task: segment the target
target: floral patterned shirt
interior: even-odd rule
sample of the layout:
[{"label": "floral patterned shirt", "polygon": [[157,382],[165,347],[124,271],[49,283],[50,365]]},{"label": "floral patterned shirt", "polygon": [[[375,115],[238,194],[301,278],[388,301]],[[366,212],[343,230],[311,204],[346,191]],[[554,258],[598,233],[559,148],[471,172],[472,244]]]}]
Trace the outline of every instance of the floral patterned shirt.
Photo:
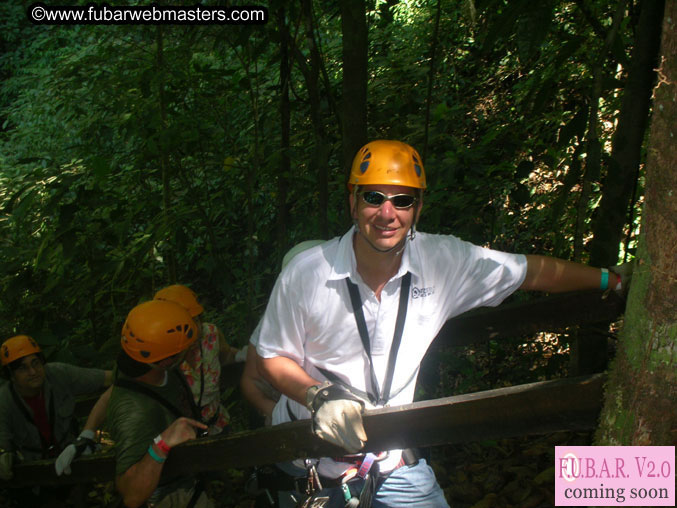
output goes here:
[{"label": "floral patterned shirt", "polygon": [[221,366],[219,356],[219,337],[218,328],[212,323],[203,323],[200,340],[195,342],[189,349],[184,360],[181,364],[180,368],[192,392],[195,401],[201,408],[202,420],[209,425],[209,435],[219,434],[228,423],[229,417],[226,409],[221,402],[220,383]]}]

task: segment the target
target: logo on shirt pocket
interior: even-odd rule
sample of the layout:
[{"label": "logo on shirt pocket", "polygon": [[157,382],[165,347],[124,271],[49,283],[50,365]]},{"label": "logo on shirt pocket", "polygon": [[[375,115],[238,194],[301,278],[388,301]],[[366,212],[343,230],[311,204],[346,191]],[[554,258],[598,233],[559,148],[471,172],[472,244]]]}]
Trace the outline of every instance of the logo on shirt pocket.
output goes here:
[{"label": "logo on shirt pocket", "polygon": [[433,295],[435,291],[435,287],[433,286],[431,287],[420,288],[414,287],[412,289],[412,298],[414,299],[421,298]]}]

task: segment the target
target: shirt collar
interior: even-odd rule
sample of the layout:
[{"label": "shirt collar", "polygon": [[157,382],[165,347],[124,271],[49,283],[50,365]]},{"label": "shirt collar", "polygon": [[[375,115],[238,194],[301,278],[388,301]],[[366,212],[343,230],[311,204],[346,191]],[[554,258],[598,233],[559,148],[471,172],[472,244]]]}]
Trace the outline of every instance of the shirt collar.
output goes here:
[{"label": "shirt collar", "polygon": [[[349,278],[354,282],[361,279],[357,273],[356,264],[356,260],[353,245],[353,235],[357,233],[354,225],[347,233],[340,238],[337,252],[332,266],[332,270],[329,276],[329,280],[337,280]],[[418,235],[412,240],[408,240],[403,254],[400,267],[394,278],[399,278],[403,276],[410,271],[414,277],[420,277],[421,272],[420,261],[419,257],[415,254],[418,247]]]}]

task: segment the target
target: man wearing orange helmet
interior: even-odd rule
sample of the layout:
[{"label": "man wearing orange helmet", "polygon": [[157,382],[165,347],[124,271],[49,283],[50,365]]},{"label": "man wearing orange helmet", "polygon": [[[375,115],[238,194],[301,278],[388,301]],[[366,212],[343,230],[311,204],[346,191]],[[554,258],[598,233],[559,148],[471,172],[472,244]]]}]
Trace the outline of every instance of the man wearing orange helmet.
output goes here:
[{"label": "man wearing orange helmet", "polygon": [[227,343],[222,333],[215,324],[203,322],[201,316],[204,310],[194,291],[184,285],[176,284],[165,287],[154,294],[154,300],[170,301],[179,304],[187,310],[197,326],[198,336],[192,347],[187,351],[184,361],[180,364],[180,368],[191,388],[195,401],[201,412],[202,421],[209,425],[211,435],[219,433],[227,426],[229,418],[228,413],[221,401],[220,382],[222,365],[233,363],[237,350]]},{"label": "man wearing orange helmet", "polygon": [[[197,338],[186,354],[179,367],[192,391],[195,403],[200,410],[201,421],[209,426],[209,435],[219,434],[227,425],[229,420],[227,411],[221,402],[220,383],[221,364],[233,363],[236,349],[229,346],[220,330],[214,324],[202,322],[200,316],[204,310],[197,299],[197,295],[187,286],[177,284],[165,287],[155,294],[154,299],[174,302],[180,305],[189,312],[198,330]],[[55,462],[56,475],[69,474],[71,462],[82,454],[82,447],[77,442],[64,449]],[[90,417],[105,413],[110,396],[111,386],[99,399],[93,408]],[[81,435],[88,435],[91,431],[87,425]]]},{"label": "man wearing orange helmet", "polygon": [[177,367],[184,359],[186,352],[198,337],[197,326],[186,309],[174,302],[153,299],[134,307],[129,313],[122,329],[121,343],[122,349],[117,359],[119,376],[114,385],[107,411],[107,422],[115,443],[116,459],[116,486],[128,508],[134,508],[146,502],[158,507],[210,507],[212,503],[193,477],[179,478],[161,478],[164,463],[172,448],[207,431],[207,425],[198,421],[200,414],[190,391]]},{"label": "man wearing orange helmet", "polygon": [[[40,347],[31,336],[19,335],[6,340],[0,347],[0,357],[3,375],[11,381],[0,388],[0,479],[9,480],[12,476],[12,464],[15,459],[30,460],[54,457],[75,438],[77,432],[74,412],[76,396],[95,392],[110,384],[112,379],[111,371],[85,368],[54,362],[47,364]],[[90,416],[78,440],[83,448],[94,448],[94,432],[103,421],[105,408],[98,407]]]},{"label": "man wearing orange helmet", "polygon": [[[416,225],[422,209],[426,180],[422,159],[413,147],[398,141],[381,140],[368,143],[356,154],[349,179],[350,208],[354,226],[342,237],[331,240],[294,259],[277,279],[262,322],[257,349],[261,373],[283,394],[273,412],[273,423],[312,417],[313,433],[353,454],[338,460],[323,458],[313,464],[326,484],[344,484],[343,495],[359,499],[360,506],[389,507],[442,507],[448,505],[429,465],[408,451],[391,450],[378,455],[359,453],[367,439],[361,416],[362,409],[411,403],[421,361],[432,340],[447,320],[475,307],[497,305],[519,288],[554,292],[619,286],[620,280],[614,273],[553,258],[510,254],[479,247],[449,235],[416,233]],[[329,489],[329,496],[340,505],[345,499]]]}]

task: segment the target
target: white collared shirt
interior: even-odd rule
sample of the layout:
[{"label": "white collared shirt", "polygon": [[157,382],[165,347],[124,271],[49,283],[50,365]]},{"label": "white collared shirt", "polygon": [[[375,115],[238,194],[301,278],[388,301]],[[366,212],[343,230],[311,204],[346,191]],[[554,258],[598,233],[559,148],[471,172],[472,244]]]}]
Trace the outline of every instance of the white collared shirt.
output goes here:
[{"label": "white collared shirt", "polygon": [[[317,368],[328,370],[356,389],[368,392],[370,388],[370,367],[357,328],[345,279],[349,277],[359,288],[371,346],[371,352],[380,391],[384,380],[398,309],[402,277],[409,271],[412,275],[406,320],[396,364],[388,405],[394,406],[412,402],[420,363],[431,342],[448,319],[476,307],[497,305],[520,286],[526,274],[526,256],[505,253],[476,246],[450,235],[437,235],[418,233],[413,241],[408,241],[399,271],[383,287],[380,302],[357,272],[352,239],[356,229],[352,228],[349,232],[297,255],[278,277],[261,324],[257,353],[264,358],[283,356],[296,361],[312,377],[318,380],[326,379]],[[305,407],[283,396],[273,412],[273,424],[290,421],[289,410],[299,419],[309,418],[309,413]],[[346,464],[336,464],[319,472],[330,477],[339,475]],[[392,454],[380,467],[383,472],[399,463],[399,453]]]}]

